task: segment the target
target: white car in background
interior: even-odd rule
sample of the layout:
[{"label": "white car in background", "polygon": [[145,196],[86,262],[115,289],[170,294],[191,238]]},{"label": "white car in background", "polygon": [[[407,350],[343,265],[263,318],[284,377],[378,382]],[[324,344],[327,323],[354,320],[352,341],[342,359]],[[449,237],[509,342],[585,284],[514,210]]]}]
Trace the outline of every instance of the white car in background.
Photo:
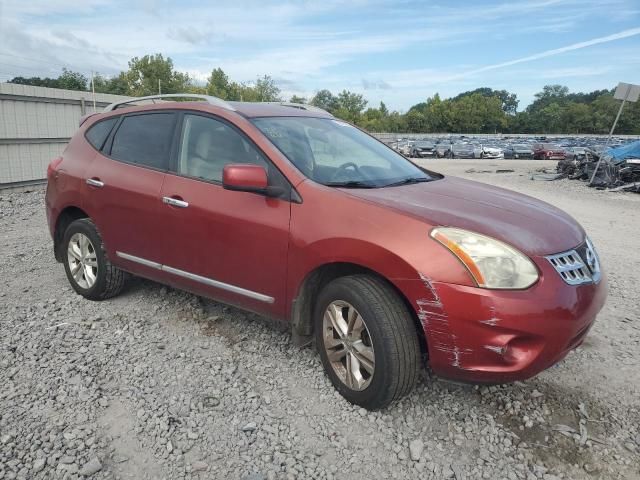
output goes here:
[{"label": "white car in background", "polygon": [[493,159],[504,158],[504,152],[501,148],[493,146],[483,145],[481,147],[480,158]]},{"label": "white car in background", "polygon": [[413,141],[404,140],[398,142],[398,147],[397,149],[399,153],[406,157],[410,157],[413,146]]}]

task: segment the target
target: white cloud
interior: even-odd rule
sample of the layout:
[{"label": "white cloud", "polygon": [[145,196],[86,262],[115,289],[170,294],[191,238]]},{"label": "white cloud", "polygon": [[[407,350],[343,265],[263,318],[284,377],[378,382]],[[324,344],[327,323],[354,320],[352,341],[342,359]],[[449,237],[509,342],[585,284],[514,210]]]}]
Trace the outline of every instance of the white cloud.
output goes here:
[{"label": "white cloud", "polygon": [[[87,74],[92,70],[111,75],[126,67],[130,57],[159,52],[173,58],[176,67],[204,82],[214,67],[221,67],[233,80],[248,82],[265,73],[276,78],[284,92],[308,95],[321,88],[336,90],[349,89],[363,93],[371,99],[390,98],[404,105],[433,93],[435,87],[450,90],[497,84],[495,72],[512,80],[512,90],[530,79],[516,78],[514,66],[561,55],[570,56],[640,33],[640,29],[629,29],[618,33],[541,52],[483,66],[468,65],[485,54],[494,59],[503,51],[513,51],[514,39],[528,43],[531,36],[544,34],[544,41],[584,34],[583,21],[610,17],[613,11],[637,16],[637,0],[606,0],[590,3],[579,0],[531,0],[497,3],[470,3],[463,7],[444,2],[440,4],[383,0],[358,0],[347,3],[338,1],[282,0],[278,3],[259,0],[216,1],[188,7],[168,0],[86,0],[79,4],[74,0],[49,0],[13,1],[0,0],[0,80],[11,74],[54,75],[64,66]],[[538,83],[545,78],[598,78],[616,71],[614,67],[605,71],[600,65],[592,69],[575,61],[568,65],[542,72],[535,79]],[[495,48],[479,53],[475,42],[494,41]],[[638,54],[631,53],[629,59],[619,59],[626,65],[637,65]],[[393,61],[395,54],[413,57],[403,65]],[[459,44],[469,45],[465,52]]]}]

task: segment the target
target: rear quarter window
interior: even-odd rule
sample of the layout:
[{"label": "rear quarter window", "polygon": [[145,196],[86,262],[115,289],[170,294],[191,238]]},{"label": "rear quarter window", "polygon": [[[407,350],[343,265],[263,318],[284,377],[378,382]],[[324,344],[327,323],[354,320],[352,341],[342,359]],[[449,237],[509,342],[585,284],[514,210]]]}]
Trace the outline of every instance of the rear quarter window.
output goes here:
[{"label": "rear quarter window", "polygon": [[176,115],[172,113],[154,113],[128,116],[124,117],[114,136],[110,154],[115,159],[130,163],[164,170],[168,169],[170,151]]},{"label": "rear quarter window", "polygon": [[97,150],[101,150],[111,130],[117,121],[117,117],[113,117],[96,123],[87,130],[85,137],[90,144]]}]

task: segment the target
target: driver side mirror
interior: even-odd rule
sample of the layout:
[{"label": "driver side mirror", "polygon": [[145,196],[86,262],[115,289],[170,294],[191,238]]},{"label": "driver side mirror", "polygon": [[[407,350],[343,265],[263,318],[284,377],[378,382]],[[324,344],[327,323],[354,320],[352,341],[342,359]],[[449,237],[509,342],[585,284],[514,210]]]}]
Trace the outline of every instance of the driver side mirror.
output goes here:
[{"label": "driver side mirror", "polygon": [[239,191],[263,194],[272,197],[279,197],[284,191],[283,187],[269,186],[267,172],[263,166],[250,164],[226,164],[223,169],[223,176],[222,181],[224,189],[235,191]]}]

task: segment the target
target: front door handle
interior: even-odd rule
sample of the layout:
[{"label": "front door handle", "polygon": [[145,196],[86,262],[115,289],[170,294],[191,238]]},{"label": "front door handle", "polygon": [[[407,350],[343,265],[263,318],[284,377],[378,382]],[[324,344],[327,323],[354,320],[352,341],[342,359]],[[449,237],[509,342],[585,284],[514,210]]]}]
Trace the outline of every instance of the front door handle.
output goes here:
[{"label": "front door handle", "polygon": [[183,200],[171,197],[166,197],[165,195],[162,200],[164,204],[181,208],[187,208],[189,205],[189,203]]},{"label": "front door handle", "polygon": [[99,188],[105,187],[104,186],[104,182],[103,182],[96,178],[89,178],[87,179],[86,180],[86,184]]}]

